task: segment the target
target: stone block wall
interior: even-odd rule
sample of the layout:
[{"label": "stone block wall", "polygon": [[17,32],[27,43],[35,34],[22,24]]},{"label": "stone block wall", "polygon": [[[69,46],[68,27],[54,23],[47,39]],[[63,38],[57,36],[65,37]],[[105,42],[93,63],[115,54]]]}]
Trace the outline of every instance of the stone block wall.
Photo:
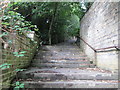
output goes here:
[{"label": "stone block wall", "polygon": [[[86,13],[81,22],[80,34],[80,38],[81,37],[95,49],[97,49],[109,47],[114,46],[118,46],[118,2],[108,2],[108,0],[104,0],[103,2],[99,2],[95,1],[87,13]],[[80,42],[80,46],[83,50],[86,55],[87,53],[87,55],[93,63],[97,65],[97,67],[99,67],[105,69],[114,71],[118,70],[118,51],[117,51],[114,49],[113,48],[105,50],[104,52],[95,52],[81,40]]]}]

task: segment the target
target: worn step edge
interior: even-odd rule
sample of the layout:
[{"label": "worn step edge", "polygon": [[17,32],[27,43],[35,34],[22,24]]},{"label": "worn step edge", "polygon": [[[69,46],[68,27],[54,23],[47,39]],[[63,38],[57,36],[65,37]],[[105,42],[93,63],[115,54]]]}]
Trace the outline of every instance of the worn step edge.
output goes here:
[{"label": "worn step edge", "polygon": [[41,64],[37,63],[39,64],[33,63],[32,62],[32,66],[37,67],[58,67],[69,68],[73,68],[86,67],[92,67],[90,68],[94,67],[92,68],[96,67],[92,64],[64,64],[50,63],[39,63]]},{"label": "worn step edge", "polygon": [[57,58],[46,58],[42,57],[44,58],[34,58],[34,60],[42,60],[40,61],[47,60],[59,60],[57,61],[61,60],[72,61],[87,61],[85,60],[89,61],[89,59],[87,58],[73,59],[74,58],[70,59],[60,58],[59,59]]},{"label": "worn step edge", "polygon": [[111,82],[104,82],[106,81],[102,82],[100,81],[86,80],[73,80],[71,81],[60,81],[48,82],[34,81],[24,81],[23,83],[25,84],[25,88],[29,88],[27,87],[32,88],[118,88],[118,83],[113,82],[115,81]]},{"label": "worn step edge", "polygon": [[57,63],[61,64],[59,63],[66,64],[86,64],[84,63],[89,64],[90,64],[90,61],[86,60],[82,60],[74,61],[62,60],[38,60],[40,61],[36,60],[33,60],[32,63],[38,63],[36,64],[41,63]]},{"label": "worn step edge", "polygon": [[100,73],[99,75],[99,73],[95,75],[94,73],[66,73],[68,74],[64,73],[34,73],[30,72],[32,73],[20,74],[19,73],[19,78],[24,79],[30,78],[35,79],[42,79],[40,78],[44,79],[42,78],[48,79],[46,78],[51,79],[57,79],[55,80],[60,79],[75,80],[118,80],[118,76],[117,75],[105,74]]}]

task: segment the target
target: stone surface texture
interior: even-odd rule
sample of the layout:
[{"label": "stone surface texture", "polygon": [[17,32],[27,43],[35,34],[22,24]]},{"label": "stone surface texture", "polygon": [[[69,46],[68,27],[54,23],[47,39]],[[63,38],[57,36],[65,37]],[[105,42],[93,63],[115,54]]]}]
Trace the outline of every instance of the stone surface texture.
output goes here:
[{"label": "stone surface texture", "polygon": [[[89,10],[85,15],[82,20],[81,24],[80,33],[80,37],[81,37],[90,45],[95,49],[97,49],[109,47],[114,46],[118,46],[118,29],[118,13],[119,15],[118,6],[118,2],[108,2],[108,0],[103,0],[103,2],[99,2],[95,1]],[[98,67],[109,70],[113,71],[117,71],[118,69],[118,50],[117,52],[114,48],[102,50],[103,52],[98,52],[96,53],[88,46],[81,40],[80,42],[80,46],[85,54],[89,57],[91,61],[93,61]],[[100,51],[102,51],[101,50],[97,50]]]}]

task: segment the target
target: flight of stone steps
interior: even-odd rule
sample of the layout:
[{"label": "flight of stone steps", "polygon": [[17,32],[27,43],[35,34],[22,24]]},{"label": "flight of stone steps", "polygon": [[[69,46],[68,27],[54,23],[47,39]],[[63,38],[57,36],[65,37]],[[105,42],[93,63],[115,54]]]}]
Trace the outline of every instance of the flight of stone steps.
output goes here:
[{"label": "flight of stone steps", "polygon": [[117,88],[118,86],[117,78],[117,74],[115,74],[109,71],[100,69],[96,67],[95,66],[94,64],[90,63],[89,59],[87,57],[76,45],[68,43],[62,43],[60,44],[51,46],[47,45],[46,46],[42,46],[35,57],[33,61],[32,59],[31,67],[30,67],[25,71],[18,73],[18,76],[19,80],[25,84],[25,88],[65,88]]}]

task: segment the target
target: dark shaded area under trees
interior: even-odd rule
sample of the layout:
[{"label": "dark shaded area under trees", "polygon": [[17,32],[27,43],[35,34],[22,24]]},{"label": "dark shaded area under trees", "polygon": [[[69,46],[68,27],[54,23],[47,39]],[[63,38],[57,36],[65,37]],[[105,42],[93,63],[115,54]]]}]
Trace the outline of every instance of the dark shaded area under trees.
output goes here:
[{"label": "dark shaded area under trees", "polygon": [[37,34],[39,35],[43,42],[43,44],[54,44],[62,42],[67,38],[72,36],[76,36],[76,38],[79,34],[80,22],[79,22],[84,15],[85,13],[91,5],[91,3],[89,2],[84,3],[84,5],[86,8],[86,10],[84,9],[82,4],[79,2],[13,2],[15,3],[11,3],[10,6],[11,8],[9,9],[19,13],[24,16],[27,21],[31,21],[33,25],[34,24],[38,26],[37,27],[40,29],[36,31],[34,30],[36,33]]}]

